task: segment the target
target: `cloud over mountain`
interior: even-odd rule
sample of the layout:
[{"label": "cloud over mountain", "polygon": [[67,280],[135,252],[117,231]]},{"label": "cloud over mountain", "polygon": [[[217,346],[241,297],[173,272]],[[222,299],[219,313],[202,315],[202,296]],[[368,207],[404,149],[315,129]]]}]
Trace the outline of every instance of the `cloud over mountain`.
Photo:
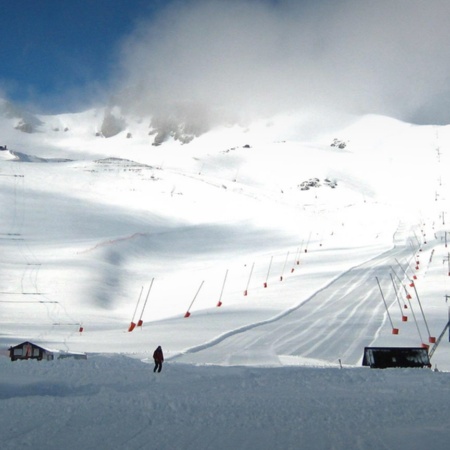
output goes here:
[{"label": "cloud over mountain", "polygon": [[270,115],[295,109],[333,108],[358,113],[381,113],[412,121],[442,123],[449,122],[448,101],[450,62],[450,31],[446,19],[450,13],[450,4],[444,0],[380,0],[376,2],[365,0],[276,1],[256,0],[237,1],[199,0],[171,3],[150,21],[142,21],[135,31],[123,43],[121,49],[121,67],[116,86],[118,102],[126,109],[140,113],[149,113],[181,121],[188,117],[192,126],[201,128],[217,122],[242,120],[249,117]]}]

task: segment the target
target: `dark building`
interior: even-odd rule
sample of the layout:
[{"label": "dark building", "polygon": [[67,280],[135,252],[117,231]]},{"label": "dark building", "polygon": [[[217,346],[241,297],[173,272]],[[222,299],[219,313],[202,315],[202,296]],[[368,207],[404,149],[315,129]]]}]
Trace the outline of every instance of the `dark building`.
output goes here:
[{"label": "dark building", "polygon": [[365,347],[362,365],[372,368],[416,368],[431,367],[431,365],[427,348],[417,347]]},{"label": "dark building", "polygon": [[11,361],[32,359],[43,360],[53,360],[54,356],[53,352],[49,350],[27,341],[17,345],[9,347],[9,354]]}]

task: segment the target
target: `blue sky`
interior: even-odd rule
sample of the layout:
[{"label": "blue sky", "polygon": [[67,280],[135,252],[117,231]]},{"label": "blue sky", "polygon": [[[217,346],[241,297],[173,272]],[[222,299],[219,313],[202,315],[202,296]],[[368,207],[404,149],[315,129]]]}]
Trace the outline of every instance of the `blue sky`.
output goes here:
[{"label": "blue sky", "polygon": [[16,1],[0,0],[0,15],[1,19],[0,34],[0,88],[9,100],[34,104],[45,110],[64,109],[63,99],[76,98],[77,92],[94,90],[100,85],[105,86],[115,69],[117,55],[116,50],[122,39],[132,31],[139,20],[150,17],[166,2],[159,0],[26,0]]}]

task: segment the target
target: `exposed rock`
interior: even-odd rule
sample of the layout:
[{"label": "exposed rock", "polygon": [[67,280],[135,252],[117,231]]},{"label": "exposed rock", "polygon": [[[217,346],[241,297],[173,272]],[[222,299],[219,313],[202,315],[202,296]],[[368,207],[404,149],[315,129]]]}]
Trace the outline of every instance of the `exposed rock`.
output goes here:
[{"label": "exposed rock", "polygon": [[332,143],[331,146],[334,147],[338,147],[340,149],[344,149],[346,147],[347,143],[343,141],[336,138],[335,138]]},{"label": "exposed rock", "polygon": [[112,137],[116,135],[125,129],[126,125],[124,118],[120,116],[116,116],[110,109],[106,109],[103,121],[101,127],[100,132],[103,137],[107,138]]},{"label": "exposed rock", "polygon": [[44,123],[34,115],[22,109],[16,105],[6,100],[0,99],[0,114],[6,118],[11,119],[19,119],[18,123],[14,127],[14,128],[27,133],[32,133],[36,131],[37,127],[38,127]]},{"label": "exposed rock", "polygon": [[20,131],[27,133],[32,133],[35,131],[33,126],[31,123],[25,122],[22,118],[14,128]]},{"label": "exposed rock", "polygon": [[184,144],[191,142],[195,138],[206,132],[210,127],[210,122],[206,110],[199,106],[184,104],[186,105],[178,105],[176,111],[171,111],[161,112],[151,118],[150,129],[149,135],[155,135],[153,145],[160,145],[170,138],[172,138]]},{"label": "exposed rock", "polygon": [[[308,190],[311,188],[317,188],[321,186],[321,184],[320,179],[316,178],[312,178],[304,181],[297,186],[301,190]],[[334,189],[335,188],[337,187],[337,181],[326,178],[324,181],[324,184]]]}]

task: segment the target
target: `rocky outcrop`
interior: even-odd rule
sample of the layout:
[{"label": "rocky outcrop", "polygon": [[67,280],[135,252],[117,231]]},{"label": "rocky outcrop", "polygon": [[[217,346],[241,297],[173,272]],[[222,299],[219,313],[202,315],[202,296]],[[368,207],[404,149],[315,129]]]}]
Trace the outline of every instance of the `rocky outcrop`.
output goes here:
[{"label": "rocky outcrop", "polygon": [[124,118],[116,111],[110,109],[106,109],[105,112],[103,121],[100,129],[100,133],[103,137],[107,138],[112,137],[116,135],[125,130],[126,126],[126,122]]}]

